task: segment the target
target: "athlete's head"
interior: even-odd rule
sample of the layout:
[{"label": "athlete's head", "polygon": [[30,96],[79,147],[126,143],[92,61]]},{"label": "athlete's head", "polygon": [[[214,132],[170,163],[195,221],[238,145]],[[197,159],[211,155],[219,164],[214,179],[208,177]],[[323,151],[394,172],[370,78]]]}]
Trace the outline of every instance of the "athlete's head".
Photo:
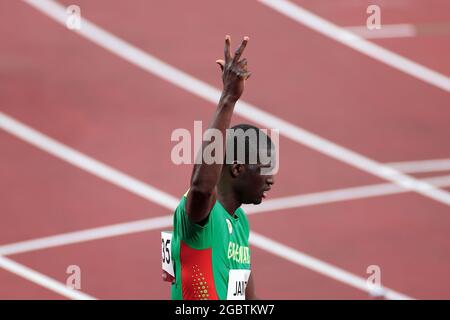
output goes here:
[{"label": "athlete's head", "polygon": [[272,173],[275,166],[275,146],[269,136],[257,127],[247,124],[239,124],[227,130],[227,144],[226,149],[225,164],[222,171],[222,175],[230,185],[232,191],[237,199],[244,204],[259,204],[265,196],[265,193],[269,191],[274,182],[274,178]]}]

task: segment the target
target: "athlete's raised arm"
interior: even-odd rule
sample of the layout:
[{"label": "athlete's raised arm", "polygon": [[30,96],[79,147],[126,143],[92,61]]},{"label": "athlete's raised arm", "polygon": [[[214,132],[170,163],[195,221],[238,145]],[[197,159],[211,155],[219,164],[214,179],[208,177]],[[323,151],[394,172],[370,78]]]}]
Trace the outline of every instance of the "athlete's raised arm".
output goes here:
[{"label": "athlete's raised arm", "polygon": [[[224,155],[226,139],[226,131],[229,127],[236,102],[243,93],[245,81],[249,78],[250,74],[247,68],[247,59],[240,59],[249,39],[246,36],[232,58],[230,51],[230,36],[227,35],[225,39],[224,60],[216,60],[222,71],[223,91],[209,128],[219,130],[222,134],[222,153]],[[202,155],[197,155],[201,157],[201,163],[194,165],[190,183],[190,189],[187,196],[186,208],[186,212],[190,220],[195,223],[200,223],[207,218],[216,200],[215,188],[219,180],[222,168],[222,163],[206,164]],[[204,141],[202,150],[215,141]]]}]

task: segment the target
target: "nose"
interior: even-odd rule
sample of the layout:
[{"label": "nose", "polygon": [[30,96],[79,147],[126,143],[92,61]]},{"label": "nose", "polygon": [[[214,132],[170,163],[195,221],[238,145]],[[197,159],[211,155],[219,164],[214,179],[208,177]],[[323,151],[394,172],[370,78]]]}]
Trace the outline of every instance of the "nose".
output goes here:
[{"label": "nose", "polygon": [[275,183],[274,178],[272,175],[268,176],[266,179],[266,183],[270,186],[274,184]]}]

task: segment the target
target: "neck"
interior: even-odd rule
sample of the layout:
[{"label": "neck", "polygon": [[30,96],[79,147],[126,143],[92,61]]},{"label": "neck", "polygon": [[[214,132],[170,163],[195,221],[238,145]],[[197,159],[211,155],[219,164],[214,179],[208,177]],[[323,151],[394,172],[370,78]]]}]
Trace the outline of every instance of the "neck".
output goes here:
[{"label": "neck", "polygon": [[230,215],[234,217],[234,213],[241,205],[241,203],[237,198],[231,187],[230,183],[228,183],[222,179],[221,180],[217,186],[217,199],[227,211]]}]

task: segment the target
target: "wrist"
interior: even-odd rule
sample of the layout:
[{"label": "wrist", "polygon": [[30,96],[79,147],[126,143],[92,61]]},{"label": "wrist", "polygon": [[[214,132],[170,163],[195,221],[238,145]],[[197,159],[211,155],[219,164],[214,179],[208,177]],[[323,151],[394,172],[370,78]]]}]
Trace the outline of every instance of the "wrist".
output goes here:
[{"label": "wrist", "polygon": [[221,96],[220,101],[223,105],[235,105],[239,97],[237,97],[231,94],[224,92],[223,92]]}]

